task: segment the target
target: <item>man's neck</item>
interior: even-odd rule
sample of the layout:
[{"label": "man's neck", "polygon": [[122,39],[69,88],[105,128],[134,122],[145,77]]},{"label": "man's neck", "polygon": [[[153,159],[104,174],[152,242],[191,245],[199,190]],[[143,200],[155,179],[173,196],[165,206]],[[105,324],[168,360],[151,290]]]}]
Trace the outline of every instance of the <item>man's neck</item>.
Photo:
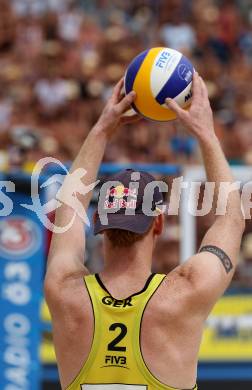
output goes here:
[{"label": "man's neck", "polygon": [[105,237],[104,244],[104,252],[105,266],[102,274],[113,278],[122,275],[125,277],[129,276],[131,278],[135,276],[139,278],[140,274],[142,278],[147,277],[151,272],[152,259],[153,247],[153,241],[144,239],[136,243],[130,247],[124,247],[120,248],[112,246],[110,242]]}]

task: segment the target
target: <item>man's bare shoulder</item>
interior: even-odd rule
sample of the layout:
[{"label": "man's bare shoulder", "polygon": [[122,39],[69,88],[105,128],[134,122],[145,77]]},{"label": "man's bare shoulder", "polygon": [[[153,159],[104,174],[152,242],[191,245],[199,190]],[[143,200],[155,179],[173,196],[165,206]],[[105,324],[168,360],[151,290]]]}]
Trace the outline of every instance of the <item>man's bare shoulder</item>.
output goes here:
[{"label": "man's bare shoulder", "polygon": [[[152,329],[158,329],[159,332],[164,332],[163,336],[167,335],[175,337],[179,334],[190,334],[187,332],[196,332],[198,336],[202,329],[203,321],[203,316],[198,315],[198,312],[194,309],[197,305],[197,299],[196,295],[193,291],[192,285],[185,274],[188,270],[184,270],[183,266],[179,266],[167,275],[166,276],[152,297],[145,311],[144,324],[144,330],[148,332]],[[197,324],[196,329],[195,328],[195,324]]]},{"label": "man's bare shoulder", "polygon": [[[193,256],[184,263],[178,266],[165,277],[157,292],[157,297],[162,305],[162,309],[169,312],[172,310],[179,315],[180,313],[187,314],[192,317],[198,316],[196,317],[206,318],[219,297],[216,294],[216,283],[220,284],[218,276],[215,271],[212,263],[208,253],[202,253]],[[219,263],[217,262],[217,268],[219,267]]]},{"label": "man's bare shoulder", "polygon": [[49,287],[45,286],[45,297],[51,313],[53,318],[57,315],[65,315],[69,314],[81,316],[84,316],[87,311],[84,309],[90,304],[90,300],[88,294],[85,283],[84,278],[87,275],[81,272],[74,275],[69,275],[69,277],[63,280],[55,279],[55,283],[50,283]]},{"label": "man's bare shoulder", "polygon": [[192,275],[194,271],[188,267],[184,267],[184,265],[180,265],[168,274],[166,276],[156,292],[153,298],[163,311],[169,311],[173,310],[177,312],[184,311],[188,308],[189,301],[194,299],[195,295],[191,281]]}]

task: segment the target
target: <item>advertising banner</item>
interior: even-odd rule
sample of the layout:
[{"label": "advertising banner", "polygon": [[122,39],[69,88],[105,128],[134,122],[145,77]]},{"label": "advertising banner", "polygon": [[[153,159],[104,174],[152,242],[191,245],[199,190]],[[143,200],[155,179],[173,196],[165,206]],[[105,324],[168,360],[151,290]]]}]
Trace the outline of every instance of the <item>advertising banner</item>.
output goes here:
[{"label": "advertising banner", "polygon": [[207,321],[203,337],[200,353],[200,361],[224,361],[232,361],[236,362],[243,361],[252,361],[252,294],[237,295],[228,295],[221,298],[216,305]]},{"label": "advertising banner", "polygon": [[40,371],[39,350],[41,339],[41,326],[39,314],[42,294],[42,280],[44,261],[44,229],[40,224],[35,213],[21,207],[21,203],[30,203],[30,194],[28,190],[28,184],[22,179],[15,187],[15,192],[6,194],[13,208],[10,216],[0,216],[0,284],[1,288],[0,299],[0,390],[40,390]]}]

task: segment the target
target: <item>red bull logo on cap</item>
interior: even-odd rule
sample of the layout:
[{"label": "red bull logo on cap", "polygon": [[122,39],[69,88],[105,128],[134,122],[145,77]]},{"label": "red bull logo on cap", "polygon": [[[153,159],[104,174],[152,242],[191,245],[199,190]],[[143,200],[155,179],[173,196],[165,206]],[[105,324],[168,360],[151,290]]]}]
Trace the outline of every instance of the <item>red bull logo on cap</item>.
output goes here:
[{"label": "red bull logo on cap", "polygon": [[[124,185],[119,185],[108,190],[106,196],[106,200],[104,204],[104,208],[107,209],[134,209],[136,208],[137,198],[137,191],[135,188],[133,189],[128,188],[123,186]],[[129,196],[132,198],[128,201],[125,198]],[[111,202],[109,198],[114,198]]]}]

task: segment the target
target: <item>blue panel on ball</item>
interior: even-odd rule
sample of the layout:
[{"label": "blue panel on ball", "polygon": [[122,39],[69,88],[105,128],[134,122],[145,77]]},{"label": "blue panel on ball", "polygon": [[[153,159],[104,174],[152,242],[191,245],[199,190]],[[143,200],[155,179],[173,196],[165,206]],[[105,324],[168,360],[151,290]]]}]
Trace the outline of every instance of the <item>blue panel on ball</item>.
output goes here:
[{"label": "blue panel on ball", "polygon": [[127,95],[131,90],[132,90],[135,79],[138,72],[147,54],[148,54],[149,50],[145,50],[145,51],[141,53],[132,61],[127,70],[126,76],[125,79],[125,91]]},{"label": "blue panel on ball", "polygon": [[161,105],[165,103],[165,99],[168,97],[170,98],[174,98],[182,92],[188,85],[192,80],[194,69],[190,61],[183,55],[179,63],[172,74],[169,79],[164,86],[160,91],[156,97],[157,102]]}]

